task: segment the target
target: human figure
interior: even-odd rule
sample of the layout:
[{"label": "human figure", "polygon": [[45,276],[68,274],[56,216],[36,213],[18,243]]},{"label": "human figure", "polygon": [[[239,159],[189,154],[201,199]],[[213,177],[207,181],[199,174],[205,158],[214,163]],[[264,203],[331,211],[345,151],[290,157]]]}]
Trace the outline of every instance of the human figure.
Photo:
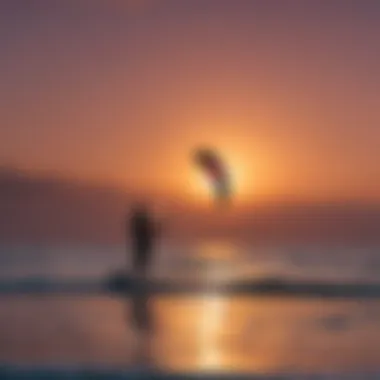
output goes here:
[{"label": "human figure", "polygon": [[132,265],[133,273],[135,277],[134,282],[134,291],[131,298],[132,314],[132,318],[134,326],[138,330],[142,337],[146,335],[149,336],[152,331],[152,316],[149,307],[149,288],[146,280],[149,268],[151,264],[154,248],[154,244],[156,232],[155,223],[146,206],[139,204],[132,209],[132,215],[130,216],[127,234],[130,238],[131,243]]},{"label": "human figure", "polygon": [[130,235],[132,246],[132,265],[134,274],[146,276],[150,265],[153,253],[155,236],[156,234],[154,222],[146,206],[139,204],[133,208],[130,220]]}]

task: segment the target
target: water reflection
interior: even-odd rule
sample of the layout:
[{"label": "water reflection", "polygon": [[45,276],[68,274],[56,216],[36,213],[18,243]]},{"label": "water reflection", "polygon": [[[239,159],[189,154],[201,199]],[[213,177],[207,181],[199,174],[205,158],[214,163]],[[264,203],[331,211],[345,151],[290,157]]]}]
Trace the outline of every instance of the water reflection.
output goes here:
[{"label": "water reflection", "polygon": [[[136,361],[149,363],[166,370],[176,370],[199,371],[205,370],[244,371],[314,371],[318,369],[355,368],[370,366],[375,369],[378,364],[374,351],[380,341],[380,326],[370,325],[361,318],[360,329],[346,323],[343,329],[330,329],[330,325],[337,325],[337,316],[344,315],[344,320],[351,320],[346,315],[355,313],[355,302],[319,301],[304,301],[281,298],[277,299],[269,299],[242,297],[227,297],[216,295],[206,295],[160,297],[148,302],[147,298],[133,298],[130,305],[133,324],[140,332],[141,340],[136,349],[138,353]],[[196,252],[195,257],[205,263],[194,278],[207,288],[232,279],[225,276],[224,268],[231,274],[236,263],[242,263],[240,252],[234,246],[217,242],[201,245]],[[360,349],[356,344],[361,341]]]},{"label": "water reflection", "polygon": [[[226,299],[219,298],[199,299],[189,297],[178,300],[170,298],[156,300],[155,310],[160,321],[160,332],[154,339],[156,363],[159,367],[172,370],[202,370],[221,369],[225,371],[271,372],[282,371],[309,371],[378,369],[378,360],[375,353],[380,339],[380,326],[376,324],[361,323],[337,334],[325,329],[316,321],[324,316],[339,313],[351,315],[356,313],[358,305],[351,301],[332,302],[324,301],[296,301],[281,299],[273,300],[255,299],[242,297]],[[376,308],[380,308],[379,301]]]},{"label": "water reflection", "polygon": [[[221,364],[220,350],[218,350],[218,343],[217,339],[222,328],[226,312],[227,302],[223,297],[204,295],[201,299],[200,311],[198,328],[195,333],[198,337],[198,367],[209,370],[219,368]],[[203,274],[202,280],[207,288],[227,279],[223,275],[225,269],[218,264],[225,264],[225,261],[232,261],[237,255],[237,251],[232,245],[221,242],[212,242],[210,243],[205,243],[198,248],[197,253],[201,259],[209,260],[209,264]]]},{"label": "water reflection", "polygon": [[[78,364],[124,368],[140,364],[154,366],[167,371],[182,370],[194,371],[217,368],[226,371],[272,372],[285,371],[303,372],[330,371],[370,371],[379,369],[378,350],[380,339],[380,326],[376,317],[380,312],[380,301],[337,301],[248,298],[244,297],[234,298],[162,297],[152,299],[148,304],[154,318],[154,327],[142,340],[132,322],[132,302],[127,302],[128,324],[124,323],[125,300],[106,297],[0,297],[0,362],[8,363],[52,365],[57,364]],[[337,315],[344,316],[349,322],[342,328],[332,329],[323,322]]]},{"label": "water reflection", "polygon": [[219,297],[205,297],[203,300],[203,304],[201,307],[201,311],[199,321],[199,326],[197,332],[199,344],[199,359],[198,364],[200,368],[209,369],[216,369],[220,367],[221,363],[220,351],[218,349],[218,337],[222,328],[226,310],[226,300]]}]

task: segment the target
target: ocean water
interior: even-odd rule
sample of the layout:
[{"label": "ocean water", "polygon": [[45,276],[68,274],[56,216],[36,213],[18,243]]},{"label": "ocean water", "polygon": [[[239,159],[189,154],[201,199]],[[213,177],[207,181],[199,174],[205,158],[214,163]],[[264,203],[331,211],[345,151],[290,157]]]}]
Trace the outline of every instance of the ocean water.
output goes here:
[{"label": "ocean water", "polygon": [[[380,299],[297,299],[290,297],[270,297],[207,295],[185,296],[177,295],[152,297],[148,303],[153,328],[142,334],[134,328],[131,299],[116,296],[96,295],[89,296],[69,295],[47,295],[22,295],[1,294],[0,299],[0,364],[11,365],[64,366],[68,368],[80,366],[124,369],[133,367],[141,362],[165,371],[196,371],[215,370],[227,372],[272,373],[344,373],[380,371]],[[245,247],[218,241],[209,241],[190,246],[163,244],[158,249],[151,276],[181,281],[186,278],[201,280],[232,281],[239,279],[277,277],[301,280],[338,281],[380,283],[380,249],[376,247]],[[128,267],[128,256],[123,246],[60,246],[3,246],[0,250],[0,281],[9,282],[24,278],[73,279],[82,278],[100,280],[112,272]]]},{"label": "ocean water", "polygon": [[[238,246],[225,241],[204,241],[193,245],[163,244],[158,247],[152,265],[151,276],[159,278],[169,278],[179,281],[183,278],[193,278],[209,276],[211,271],[218,274],[220,278],[229,280],[274,277],[303,280],[350,281],[380,282],[380,246],[349,247],[343,246],[290,246],[286,247],[266,246]],[[20,245],[0,246],[0,280],[10,280],[30,277],[56,279],[74,278],[99,280],[104,278],[114,271],[128,269],[130,265],[130,255],[124,246],[60,246],[36,245],[32,246]]]}]

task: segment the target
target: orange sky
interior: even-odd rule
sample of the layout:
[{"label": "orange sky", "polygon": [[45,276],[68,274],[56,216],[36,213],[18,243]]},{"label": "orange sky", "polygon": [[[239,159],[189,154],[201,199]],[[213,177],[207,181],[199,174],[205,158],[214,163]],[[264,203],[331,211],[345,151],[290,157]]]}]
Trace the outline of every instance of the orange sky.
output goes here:
[{"label": "orange sky", "polygon": [[0,163],[32,170],[47,170],[67,176],[120,183],[127,188],[157,190],[195,197],[207,195],[194,175],[190,160],[190,151],[201,143],[214,146],[222,152],[236,177],[239,200],[251,200],[261,196],[296,196],[310,198],[355,198],[380,200],[380,129],[378,64],[380,60],[377,37],[380,32],[379,18],[372,16],[380,7],[367,3],[352,10],[342,2],[332,2],[330,6],[292,1],[277,2],[272,8],[261,2],[236,1],[204,2],[147,2],[144,7],[130,8],[113,5],[98,7],[89,5],[76,7],[70,2],[56,6],[31,6],[29,12],[10,5],[0,14],[0,49],[5,59],[0,64],[0,79],[2,86],[0,117]]}]

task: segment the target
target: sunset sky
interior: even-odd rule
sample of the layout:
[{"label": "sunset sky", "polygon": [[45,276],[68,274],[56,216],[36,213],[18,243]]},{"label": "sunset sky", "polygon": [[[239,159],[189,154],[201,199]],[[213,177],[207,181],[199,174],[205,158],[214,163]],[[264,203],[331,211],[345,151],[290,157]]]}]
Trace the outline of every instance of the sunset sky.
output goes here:
[{"label": "sunset sky", "polygon": [[127,189],[149,189],[183,194],[199,186],[190,165],[189,154],[194,147],[204,144],[215,146],[223,153],[235,176],[240,198],[290,195],[313,198],[348,198],[380,201],[380,2],[373,0],[260,0],[164,0],[160,1],[96,0],[2,0],[0,4],[0,165],[56,173],[69,177],[122,184]]}]

